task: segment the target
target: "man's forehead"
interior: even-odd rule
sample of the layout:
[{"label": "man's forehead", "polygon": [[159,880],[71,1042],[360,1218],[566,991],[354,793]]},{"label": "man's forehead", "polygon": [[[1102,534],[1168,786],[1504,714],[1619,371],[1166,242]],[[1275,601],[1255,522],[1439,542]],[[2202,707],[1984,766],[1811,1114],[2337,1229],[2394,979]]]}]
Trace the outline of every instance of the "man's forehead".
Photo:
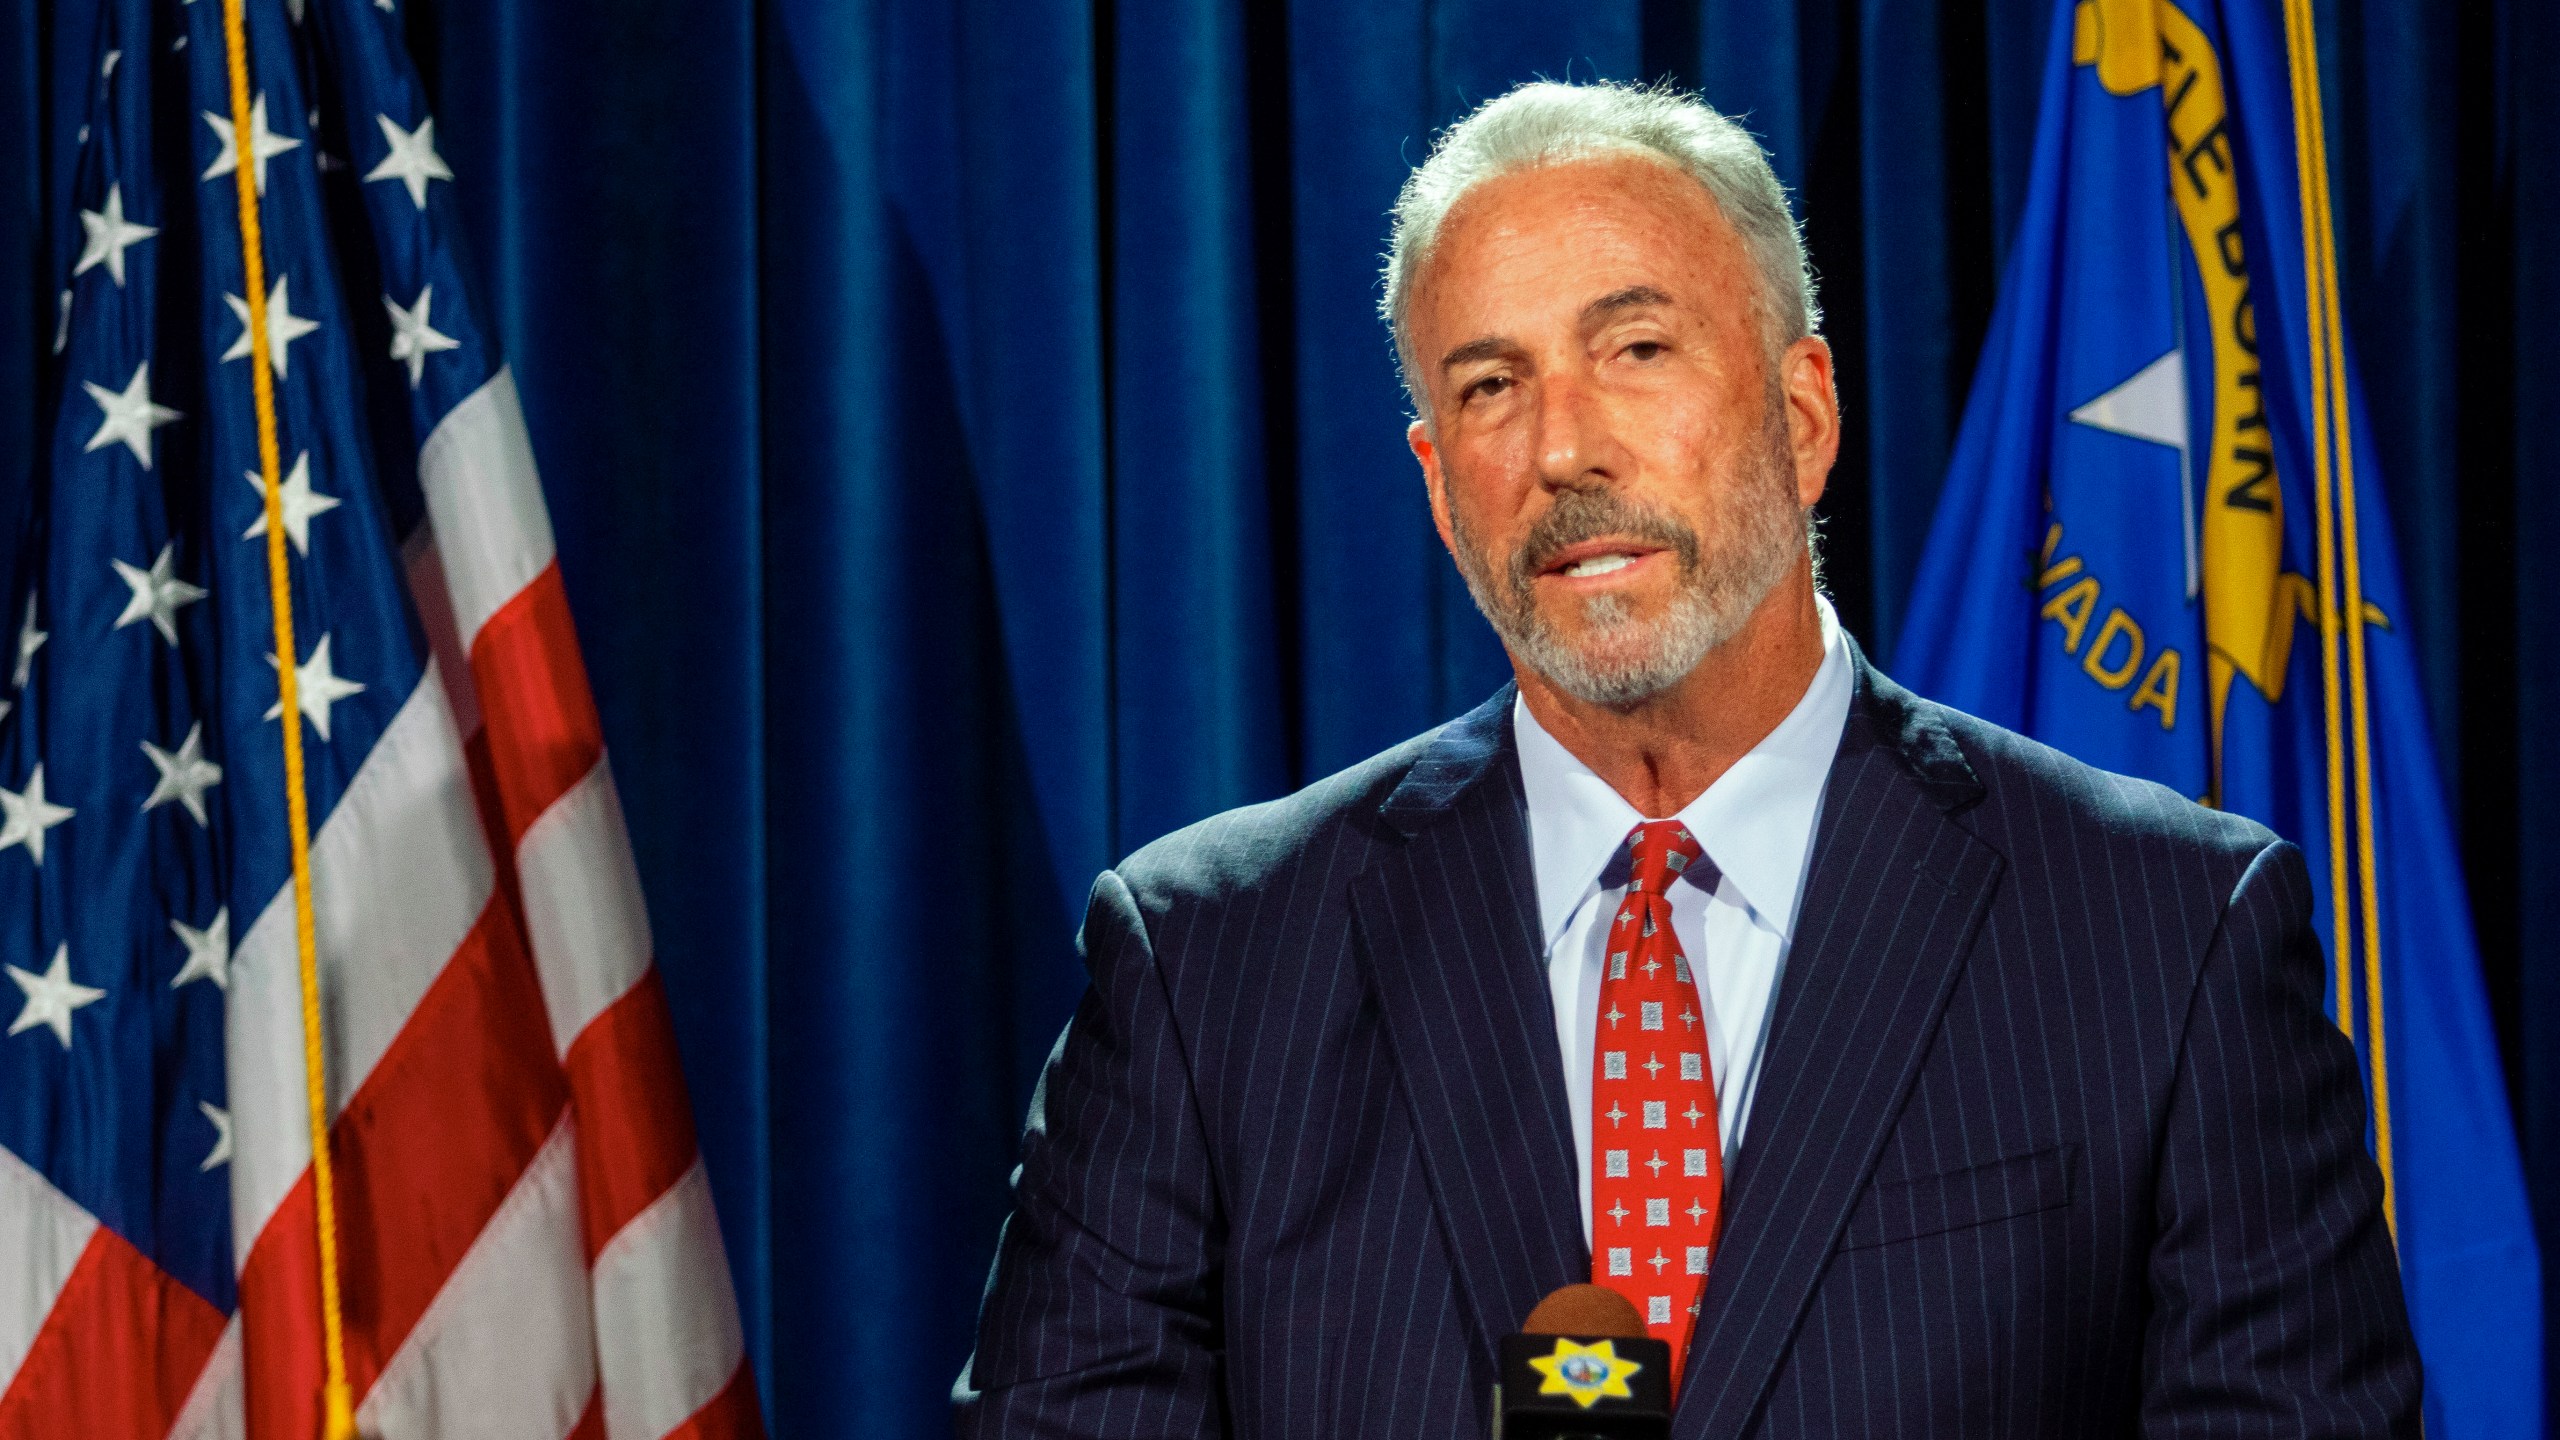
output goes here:
[{"label": "man's forehead", "polygon": [[1540,310],[1579,320],[1640,305],[1697,306],[1744,257],[1713,202],[1692,179],[1666,166],[1624,156],[1522,170],[1486,181],[1454,208],[1416,281],[1417,297],[1452,323],[1490,302],[1510,308],[1528,299]]},{"label": "man's forehead", "polygon": [[1582,307],[1579,317],[1587,324],[1599,323],[1623,312],[1676,305],[1678,301],[1672,294],[1652,284],[1638,283],[1620,287],[1598,297]]},{"label": "man's forehead", "polygon": [[1531,166],[1482,180],[1461,197],[1445,217],[1433,249],[1440,252],[1483,246],[1505,247],[1548,237],[1558,230],[1623,232],[1627,237],[1710,243],[1728,229],[1719,208],[1701,184],[1663,158],[1629,153],[1613,153]]}]

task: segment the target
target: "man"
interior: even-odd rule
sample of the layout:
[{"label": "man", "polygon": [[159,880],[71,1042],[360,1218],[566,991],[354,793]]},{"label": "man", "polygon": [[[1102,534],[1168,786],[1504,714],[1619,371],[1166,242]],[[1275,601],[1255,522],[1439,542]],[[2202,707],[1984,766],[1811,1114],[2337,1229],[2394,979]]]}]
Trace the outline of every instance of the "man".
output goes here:
[{"label": "man", "polygon": [[2269,832],[1916,698],[1867,665],[1818,592],[1809,524],[1840,439],[1831,361],[1786,199],[1754,143],[1702,104],[1656,91],[1532,84],[1491,103],[1445,135],[1398,202],[1385,303],[1417,417],[1409,433],[1441,536],[1512,658],[1517,684],[1451,724],[1279,802],[1221,816],[1152,845],[1099,879],[1082,936],[1094,984],[1045,1073],[958,1413],[969,1436],[1483,1436],[1497,1341],[1552,1287],[1589,1280],[1623,1292],[1677,1355],[1677,1435],[2416,1435],[2418,1382],[2351,1049],[2324,1017],[2303,860]]}]

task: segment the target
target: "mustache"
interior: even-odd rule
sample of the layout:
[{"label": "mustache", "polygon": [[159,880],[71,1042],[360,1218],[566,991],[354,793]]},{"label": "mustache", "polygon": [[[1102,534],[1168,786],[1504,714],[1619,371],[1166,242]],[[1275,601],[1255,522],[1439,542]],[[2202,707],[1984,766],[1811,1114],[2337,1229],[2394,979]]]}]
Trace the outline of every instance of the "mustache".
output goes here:
[{"label": "mustache", "polygon": [[1677,553],[1684,572],[1695,573],[1700,563],[1701,543],[1693,530],[1674,516],[1641,506],[1609,490],[1575,490],[1564,492],[1532,526],[1512,555],[1509,577],[1516,591],[1526,593],[1535,579],[1567,548],[1603,537],[1623,537]]}]

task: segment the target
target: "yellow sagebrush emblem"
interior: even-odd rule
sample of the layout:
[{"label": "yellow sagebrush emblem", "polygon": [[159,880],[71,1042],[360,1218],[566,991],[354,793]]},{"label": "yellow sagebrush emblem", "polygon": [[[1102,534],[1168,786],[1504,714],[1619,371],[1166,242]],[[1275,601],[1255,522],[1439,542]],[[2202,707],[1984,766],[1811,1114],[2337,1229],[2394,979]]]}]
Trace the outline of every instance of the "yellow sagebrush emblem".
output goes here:
[{"label": "yellow sagebrush emblem", "polygon": [[1632,1399],[1628,1381],[1645,1367],[1638,1362],[1618,1356],[1610,1339],[1586,1346],[1560,1336],[1551,1355],[1530,1358],[1528,1364],[1542,1375],[1540,1395],[1566,1395],[1586,1409],[1604,1398]]}]

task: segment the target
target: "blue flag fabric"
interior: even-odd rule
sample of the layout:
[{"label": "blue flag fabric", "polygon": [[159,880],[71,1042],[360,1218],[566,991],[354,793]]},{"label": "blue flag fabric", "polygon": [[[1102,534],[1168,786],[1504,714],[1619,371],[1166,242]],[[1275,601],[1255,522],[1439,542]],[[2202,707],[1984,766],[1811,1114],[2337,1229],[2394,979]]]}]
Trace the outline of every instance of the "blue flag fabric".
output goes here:
[{"label": "blue flag fabric", "polygon": [[2385,508],[2341,341],[2320,343],[2337,325],[2305,0],[2062,0],[2051,46],[2029,196],[1895,660],[1917,690],[2085,758],[2263,821],[2307,851],[2330,964],[2330,1006],[2362,1051],[2409,1307],[2426,1370],[2426,1430],[2436,1440],[2541,1434],[2539,1267],[2454,841],[2430,747]]}]

